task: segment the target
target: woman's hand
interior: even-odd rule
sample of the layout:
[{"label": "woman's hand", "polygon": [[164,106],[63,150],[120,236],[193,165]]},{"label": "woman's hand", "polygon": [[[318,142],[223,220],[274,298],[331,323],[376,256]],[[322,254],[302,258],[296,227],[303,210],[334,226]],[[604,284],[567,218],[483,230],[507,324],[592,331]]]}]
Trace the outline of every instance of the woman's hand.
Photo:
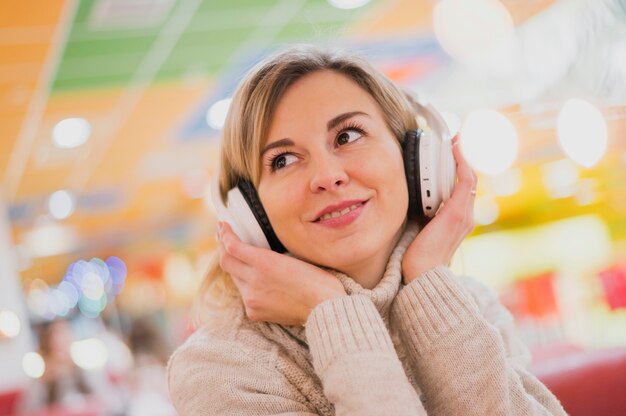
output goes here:
[{"label": "woman's hand", "polygon": [[231,275],[242,296],[247,316],[253,321],[264,321],[292,325],[303,325],[314,307],[325,300],[340,296],[346,295],[344,288],[336,277],[320,268],[300,260],[269,250],[260,248],[241,242],[227,223],[222,223],[218,232],[220,267]]},{"label": "woman's hand", "polygon": [[458,145],[458,134],[453,140],[452,148],[457,167],[457,182],[449,200],[445,202],[437,214],[418,234],[405,253],[402,263],[403,280],[406,285],[426,271],[440,265],[448,265],[453,255],[463,240],[474,229],[473,212],[477,180],[475,174],[463,156]]}]

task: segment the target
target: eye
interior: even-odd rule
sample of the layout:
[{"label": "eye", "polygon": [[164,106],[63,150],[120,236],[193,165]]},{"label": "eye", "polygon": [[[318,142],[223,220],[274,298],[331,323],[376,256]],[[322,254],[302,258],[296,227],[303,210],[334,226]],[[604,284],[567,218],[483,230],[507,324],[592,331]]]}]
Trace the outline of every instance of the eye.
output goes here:
[{"label": "eye", "polygon": [[288,153],[282,153],[272,158],[271,163],[271,171],[273,172],[280,169],[284,168],[297,161],[297,157],[295,155]]},{"label": "eye", "polygon": [[337,137],[336,141],[338,145],[342,145],[353,142],[359,139],[363,136],[362,132],[358,130],[354,130],[350,129],[351,130],[345,130],[340,133]]}]

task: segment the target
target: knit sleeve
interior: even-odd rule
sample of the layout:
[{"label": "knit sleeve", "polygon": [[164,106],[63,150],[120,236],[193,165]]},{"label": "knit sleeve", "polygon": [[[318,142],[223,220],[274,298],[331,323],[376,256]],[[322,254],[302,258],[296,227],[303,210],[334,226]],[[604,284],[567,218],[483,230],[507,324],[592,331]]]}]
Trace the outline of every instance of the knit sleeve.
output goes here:
[{"label": "knit sleeve", "polygon": [[173,354],[168,363],[168,381],[171,399],[175,408],[180,416],[188,416],[221,415],[225,416],[246,415],[279,415],[312,416],[316,414],[306,405],[306,400],[287,382],[279,371],[272,367],[270,354],[266,351],[260,351],[237,342],[218,339],[204,339],[194,342],[187,342]]},{"label": "knit sleeve", "polygon": [[401,290],[392,306],[392,320],[400,329],[402,340],[406,344],[424,396],[425,406],[429,414],[444,415],[565,415],[563,408],[549,390],[526,369],[529,359],[528,351],[515,334],[512,316],[500,303],[495,293],[474,281],[463,283],[448,268],[441,266],[426,272]]},{"label": "knit sleeve", "polygon": [[341,297],[326,301],[314,308],[306,324],[306,333],[315,370],[322,382],[325,396],[334,404],[337,416],[357,415],[361,416],[389,414],[398,415],[426,415],[425,411],[415,391],[406,376],[394,348],[386,327],[379,313],[370,299],[362,295],[354,295]]}]

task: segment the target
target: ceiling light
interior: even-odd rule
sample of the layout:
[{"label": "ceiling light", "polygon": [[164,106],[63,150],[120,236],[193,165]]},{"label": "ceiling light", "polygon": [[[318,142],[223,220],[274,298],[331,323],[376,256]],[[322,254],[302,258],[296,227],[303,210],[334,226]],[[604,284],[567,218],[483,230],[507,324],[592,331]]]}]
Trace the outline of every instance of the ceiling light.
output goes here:
[{"label": "ceiling light", "polygon": [[460,141],[462,151],[467,160],[474,169],[489,175],[495,175],[500,174],[510,168],[516,158],[518,150],[518,138],[515,129],[505,116],[498,112],[490,110],[477,110],[469,113],[464,122],[461,130]]},{"label": "ceiling light", "polygon": [[505,41],[509,40],[514,33],[514,22],[506,7],[497,0],[441,0],[435,4],[433,11],[433,25],[435,34],[443,49],[452,57],[463,62],[469,62],[478,60]]},{"label": "ceiling light", "polygon": [[328,3],[334,7],[340,9],[353,9],[361,7],[369,3],[371,1],[369,0],[328,0]]},{"label": "ceiling light", "polygon": [[68,149],[77,147],[85,143],[89,139],[91,132],[91,125],[85,118],[68,118],[58,122],[54,127],[52,133],[53,143],[59,148],[64,148]]},{"label": "ceiling light", "polygon": [[60,190],[53,193],[50,197],[48,201],[48,208],[50,213],[53,218],[61,220],[67,218],[74,212],[75,208],[75,199],[73,195],[69,192],[64,190]]},{"label": "ceiling light", "polygon": [[559,113],[557,129],[559,142],[565,153],[574,161],[587,168],[594,166],[602,157],[606,151],[608,139],[607,130],[607,124],[599,110],[591,104],[581,99],[570,99],[564,105]]}]

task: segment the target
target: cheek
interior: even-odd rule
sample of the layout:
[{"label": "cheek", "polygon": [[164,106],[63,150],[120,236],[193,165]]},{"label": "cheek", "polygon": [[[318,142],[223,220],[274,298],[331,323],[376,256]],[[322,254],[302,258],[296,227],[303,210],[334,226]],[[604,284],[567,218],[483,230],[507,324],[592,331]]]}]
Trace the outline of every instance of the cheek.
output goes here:
[{"label": "cheek", "polygon": [[266,186],[260,186],[258,191],[261,202],[272,225],[275,230],[285,223],[297,218],[297,208],[303,199],[302,195],[297,191],[297,187],[292,184],[282,182]]}]

